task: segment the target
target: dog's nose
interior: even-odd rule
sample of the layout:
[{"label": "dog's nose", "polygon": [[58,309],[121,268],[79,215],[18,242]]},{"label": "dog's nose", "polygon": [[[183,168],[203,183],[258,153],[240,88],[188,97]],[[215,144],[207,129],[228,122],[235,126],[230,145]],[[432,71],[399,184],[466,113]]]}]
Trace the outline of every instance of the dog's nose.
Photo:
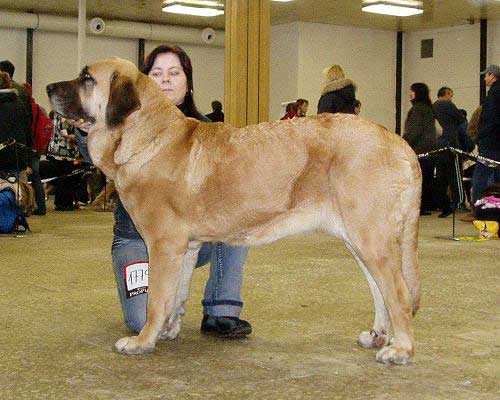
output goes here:
[{"label": "dog's nose", "polygon": [[50,84],[46,86],[46,90],[48,95],[50,96],[55,90],[56,89],[56,85],[54,84]]}]

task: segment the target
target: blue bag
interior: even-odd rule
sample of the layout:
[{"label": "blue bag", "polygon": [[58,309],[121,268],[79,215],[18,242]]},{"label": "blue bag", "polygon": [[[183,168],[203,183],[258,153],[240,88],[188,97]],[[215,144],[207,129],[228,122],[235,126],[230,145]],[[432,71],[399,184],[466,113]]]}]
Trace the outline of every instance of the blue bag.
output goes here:
[{"label": "blue bag", "polygon": [[5,189],[0,192],[0,234],[11,233],[15,230],[15,227],[17,215],[17,211],[14,191],[10,189]]}]

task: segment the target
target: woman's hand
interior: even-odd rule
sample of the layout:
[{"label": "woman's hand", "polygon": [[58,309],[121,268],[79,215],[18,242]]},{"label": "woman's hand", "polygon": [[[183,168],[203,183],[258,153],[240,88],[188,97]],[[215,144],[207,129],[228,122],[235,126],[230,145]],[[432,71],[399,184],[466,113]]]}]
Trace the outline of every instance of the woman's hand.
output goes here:
[{"label": "woman's hand", "polygon": [[62,134],[62,138],[63,137],[70,142],[76,142],[76,135],[72,134]]},{"label": "woman's hand", "polygon": [[66,118],[66,122],[71,125],[86,132],[87,132],[92,123],[88,122],[87,122],[82,119],[77,120],[67,119]]}]

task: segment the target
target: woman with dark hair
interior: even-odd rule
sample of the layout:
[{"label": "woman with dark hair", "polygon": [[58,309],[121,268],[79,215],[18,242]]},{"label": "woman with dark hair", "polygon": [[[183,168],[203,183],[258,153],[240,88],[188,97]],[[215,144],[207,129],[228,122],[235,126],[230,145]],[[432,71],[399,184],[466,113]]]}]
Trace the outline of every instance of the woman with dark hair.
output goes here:
[{"label": "woman with dark hair", "polygon": [[279,119],[282,120],[292,119],[296,117],[297,117],[297,113],[298,107],[296,102],[290,102],[292,103],[288,103],[286,107],[286,113]]},{"label": "woman with dark hair", "polygon": [[[429,87],[424,83],[413,83],[410,88],[410,98],[412,107],[408,113],[405,123],[405,127],[403,137],[417,154],[424,153],[435,149],[437,140],[436,135],[435,118],[429,93]],[[430,215],[433,208],[434,210],[432,186],[433,187],[434,162],[431,157],[419,160],[422,172],[422,188],[421,215]]]},{"label": "woman with dark hair", "polygon": [[[206,285],[203,302],[204,314],[201,326],[202,333],[214,334],[220,337],[243,337],[251,333],[251,325],[246,321],[238,319],[242,308],[241,290],[243,275],[243,266],[249,250],[245,247],[235,247],[220,243],[203,243],[198,256],[197,267],[211,262],[210,276]],[[126,325],[134,331],[139,332],[146,322],[148,257],[146,245],[136,230],[130,217],[119,201],[115,210],[114,238],[112,248],[114,271]],[[188,56],[180,47],[174,46],[162,45],[155,48],[147,57],[141,70],[158,84],[167,98],[171,100],[186,116],[209,122],[211,122],[197,110],[193,96],[192,64]],[[177,335],[178,331],[169,334],[170,340]]]}]

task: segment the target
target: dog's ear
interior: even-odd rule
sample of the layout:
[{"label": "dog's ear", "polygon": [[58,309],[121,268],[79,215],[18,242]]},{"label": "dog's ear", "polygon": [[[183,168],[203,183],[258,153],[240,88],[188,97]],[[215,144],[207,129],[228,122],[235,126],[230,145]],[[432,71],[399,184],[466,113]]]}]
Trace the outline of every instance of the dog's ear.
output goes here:
[{"label": "dog's ear", "polygon": [[121,76],[115,72],[111,79],[110,89],[108,102],[106,110],[106,124],[109,128],[113,128],[119,125],[133,112],[141,107],[141,104],[137,92],[131,79],[125,76]]}]

